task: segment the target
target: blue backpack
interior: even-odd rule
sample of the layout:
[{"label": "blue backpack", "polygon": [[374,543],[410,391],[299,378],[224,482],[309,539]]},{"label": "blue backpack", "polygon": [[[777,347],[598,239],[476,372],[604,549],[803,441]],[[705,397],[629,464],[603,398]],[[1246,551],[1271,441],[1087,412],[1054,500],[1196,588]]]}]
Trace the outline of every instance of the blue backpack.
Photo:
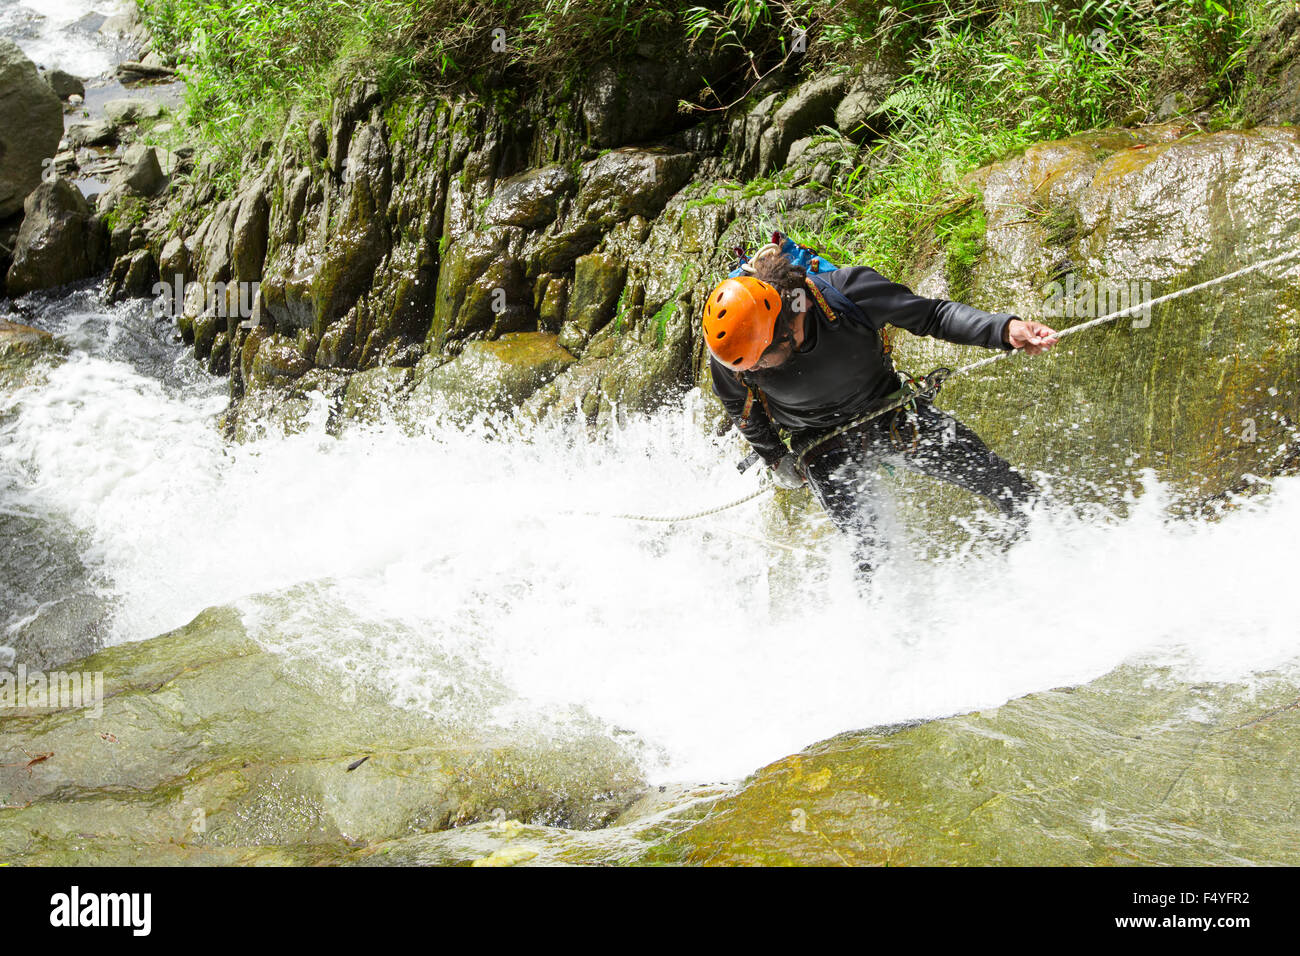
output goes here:
[{"label": "blue backpack", "polygon": [[[778,247],[779,252],[794,264],[802,267],[810,274],[822,274],[835,271],[838,267],[814,250],[800,244],[776,230],[772,235],[771,243]],[[738,260],[735,266],[728,274],[728,278],[736,278],[746,272],[745,265],[751,260],[740,245],[732,249]]]}]

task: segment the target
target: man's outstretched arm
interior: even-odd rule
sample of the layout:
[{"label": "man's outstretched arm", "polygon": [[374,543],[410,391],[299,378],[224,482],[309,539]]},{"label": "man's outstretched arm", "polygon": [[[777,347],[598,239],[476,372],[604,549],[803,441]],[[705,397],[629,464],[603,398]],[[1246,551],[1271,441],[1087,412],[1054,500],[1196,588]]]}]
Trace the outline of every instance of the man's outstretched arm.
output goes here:
[{"label": "man's outstretched arm", "polygon": [[918,296],[905,286],[887,279],[869,267],[845,267],[829,274],[831,282],[860,307],[873,327],[878,330],[887,324],[905,329],[917,335],[934,337],[959,344],[1005,349],[1023,348],[1032,355],[1055,344],[1052,330],[1038,323],[1026,322],[1012,314],[989,313],[959,302]]}]

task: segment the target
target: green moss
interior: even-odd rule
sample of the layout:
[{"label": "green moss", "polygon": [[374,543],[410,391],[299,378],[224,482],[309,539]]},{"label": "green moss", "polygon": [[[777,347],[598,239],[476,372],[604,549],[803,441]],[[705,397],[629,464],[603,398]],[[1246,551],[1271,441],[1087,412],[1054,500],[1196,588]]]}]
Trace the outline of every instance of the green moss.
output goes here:
[{"label": "green moss", "polygon": [[936,225],[936,234],[945,248],[946,270],[950,290],[949,299],[966,302],[971,293],[972,280],[975,267],[984,252],[987,223],[983,208],[982,198],[973,197],[971,202],[962,205],[957,211],[942,218]]},{"label": "green moss", "polygon": [[148,212],[148,203],[144,200],[137,197],[128,196],[121,199],[114,208],[105,215],[105,222],[110,233],[120,225],[125,224],[136,226],[143,224]]}]

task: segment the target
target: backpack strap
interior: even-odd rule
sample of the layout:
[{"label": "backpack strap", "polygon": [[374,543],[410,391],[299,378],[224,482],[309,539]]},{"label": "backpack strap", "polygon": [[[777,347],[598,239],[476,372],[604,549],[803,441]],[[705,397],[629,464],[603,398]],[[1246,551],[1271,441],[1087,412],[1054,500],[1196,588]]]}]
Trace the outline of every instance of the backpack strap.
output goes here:
[{"label": "backpack strap", "polygon": [[[835,310],[831,307],[819,283],[810,277],[806,277],[806,285],[819,307],[831,322],[836,321],[839,317]],[[877,333],[881,343],[882,353],[887,356],[892,352],[892,337],[887,328],[881,328]]]},{"label": "backpack strap", "polygon": [[756,396],[770,421],[770,411],[766,396],[762,391],[745,380],[740,372],[735,372],[735,377],[738,382],[745,386],[747,394],[741,417],[741,427],[748,427],[750,417]]}]

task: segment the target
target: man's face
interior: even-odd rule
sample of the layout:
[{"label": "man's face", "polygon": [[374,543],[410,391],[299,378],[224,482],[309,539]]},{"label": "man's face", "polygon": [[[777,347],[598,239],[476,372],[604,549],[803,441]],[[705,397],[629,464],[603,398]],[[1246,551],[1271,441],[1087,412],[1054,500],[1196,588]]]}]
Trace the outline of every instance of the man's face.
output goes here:
[{"label": "man's face", "polygon": [[775,335],[772,342],[760,357],[754,368],[759,369],[768,369],[778,367],[788,360],[793,351],[794,346],[792,330],[789,323],[783,317],[779,317],[776,324]]}]

